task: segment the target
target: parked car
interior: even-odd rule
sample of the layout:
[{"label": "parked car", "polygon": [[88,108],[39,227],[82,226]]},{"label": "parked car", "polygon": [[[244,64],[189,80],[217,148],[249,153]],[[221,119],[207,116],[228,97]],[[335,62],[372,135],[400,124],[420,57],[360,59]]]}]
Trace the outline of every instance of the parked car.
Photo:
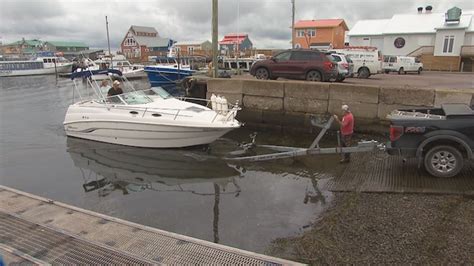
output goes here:
[{"label": "parked car", "polygon": [[414,57],[402,56],[384,56],[383,69],[383,71],[387,74],[390,72],[398,72],[398,74],[405,74],[408,72],[416,72],[420,75],[423,69],[423,65],[418,59]]},{"label": "parked car", "polygon": [[382,57],[380,51],[374,48],[367,47],[369,48],[356,48],[334,49],[328,51],[334,53],[342,54],[349,58],[353,61],[354,65],[354,74],[357,74],[357,78],[368,78],[372,75],[382,73]]},{"label": "parked car", "polygon": [[391,120],[390,135],[390,141],[387,145],[387,152],[392,155],[400,155],[404,157],[415,157],[419,159],[420,167],[422,163],[429,174],[438,177],[452,177],[458,174],[462,170],[465,160],[474,160],[474,110],[466,104],[445,104],[440,108],[434,108],[411,110],[395,110],[387,117]]},{"label": "parked car", "polygon": [[277,54],[271,58],[267,60],[256,61],[252,66],[249,73],[259,79],[270,79],[274,80],[280,77],[291,79],[305,79],[309,81],[326,81],[335,80],[337,77],[337,64],[324,53],[317,50],[305,49],[294,49],[290,50],[286,50]]},{"label": "parked car", "polygon": [[342,54],[338,54],[332,53],[334,54],[330,54],[334,60],[337,64],[338,76],[336,79],[336,81],[340,82],[344,80],[346,77],[350,77],[353,76],[354,63],[351,59]]}]

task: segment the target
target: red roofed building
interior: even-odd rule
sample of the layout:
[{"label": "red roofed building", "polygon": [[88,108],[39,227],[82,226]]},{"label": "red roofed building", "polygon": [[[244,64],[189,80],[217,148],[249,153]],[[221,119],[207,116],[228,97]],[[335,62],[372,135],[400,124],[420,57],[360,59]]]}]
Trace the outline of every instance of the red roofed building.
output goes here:
[{"label": "red roofed building", "polygon": [[295,42],[295,48],[344,48],[344,44],[345,32],[349,29],[343,19],[322,19],[320,20],[301,20],[296,22],[293,33]]},{"label": "red roofed building", "polygon": [[248,36],[248,34],[240,33],[231,33],[233,34],[229,34],[225,35],[223,39],[219,42],[221,54],[230,55],[234,55],[237,51],[244,52],[245,52],[252,49],[253,45]]}]

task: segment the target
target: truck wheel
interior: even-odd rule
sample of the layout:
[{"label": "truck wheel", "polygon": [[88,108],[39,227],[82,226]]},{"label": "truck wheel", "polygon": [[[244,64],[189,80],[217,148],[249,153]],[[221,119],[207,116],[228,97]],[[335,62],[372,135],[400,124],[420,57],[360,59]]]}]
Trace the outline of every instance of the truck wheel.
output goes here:
[{"label": "truck wheel", "polygon": [[420,67],[417,72],[419,76],[421,74],[422,70],[422,68]]},{"label": "truck wheel", "polygon": [[436,177],[444,177],[446,178],[456,176],[462,169],[464,165],[464,160],[462,155],[459,150],[451,146],[436,146],[430,149],[425,156],[424,161],[424,166],[428,173]]},{"label": "truck wheel", "polygon": [[362,78],[365,79],[369,78],[370,74],[370,71],[366,68],[364,67],[358,70],[358,78]]},{"label": "truck wheel", "polygon": [[399,75],[404,74],[406,74],[406,72],[405,72],[403,67],[401,67],[398,72]]}]

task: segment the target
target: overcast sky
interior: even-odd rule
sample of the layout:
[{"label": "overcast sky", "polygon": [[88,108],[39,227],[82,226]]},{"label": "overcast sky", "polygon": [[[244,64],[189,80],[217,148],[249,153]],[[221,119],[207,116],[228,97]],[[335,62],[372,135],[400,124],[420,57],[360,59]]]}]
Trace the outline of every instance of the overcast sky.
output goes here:
[{"label": "overcast sky", "polygon": [[[108,15],[111,45],[117,50],[130,25],[152,26],[156,28],[160,35],[177,41],[198,40],[211,40],[211,0],[115,0],[111,1],[99,0],[0,0],[0,42],[7,43],[19,40],[23,37],[27,39],[38,38],[44,41],[50,40],[81,41],[94,48],[103,48],[107,46],[105,16]],[[219,36],[232,32],[246,32],[257,48],[286,48],[290,46],[291,30],[291,0],[219,0]],[[444,12],[454,5],[466,10],[474,10],[473,1],[465,0],[344,0],[296,0],[296,20],[303,19],[344,18],[350,29],[358,20],[388,18],[397,13],[415,13],[418,6],[433,5],[433,12]]]}]

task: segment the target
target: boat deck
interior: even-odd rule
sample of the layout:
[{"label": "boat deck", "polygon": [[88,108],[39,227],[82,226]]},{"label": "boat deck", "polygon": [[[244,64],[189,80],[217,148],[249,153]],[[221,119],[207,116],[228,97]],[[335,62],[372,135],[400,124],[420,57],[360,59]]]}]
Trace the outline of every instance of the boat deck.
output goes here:
[{"label": "boat deck", "polygon": [[51,264],[105,264],[120,265],[141,264],[145,265],[158,264],[211,264],[294,265],[298,263],[242,250],[189,237],[141,225],[79,208],[33,195],[0,185],[0,251],[6,263]]}]

